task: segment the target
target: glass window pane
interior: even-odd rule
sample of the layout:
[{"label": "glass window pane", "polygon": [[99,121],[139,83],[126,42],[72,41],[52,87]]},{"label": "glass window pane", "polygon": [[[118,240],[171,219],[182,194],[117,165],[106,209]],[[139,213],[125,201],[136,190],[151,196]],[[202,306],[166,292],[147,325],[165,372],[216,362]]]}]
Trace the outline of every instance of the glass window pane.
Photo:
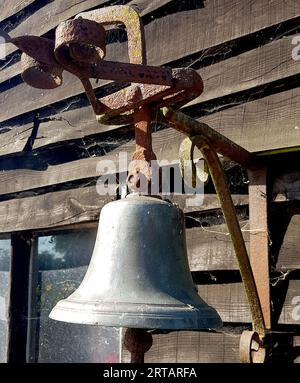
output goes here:
[{"label": "glass window pane", "polygon": [[7,353],[8,331],[8,313],[9,291],[10,265],[10,260],[11,240],[0,240],[0,362],[3,363],[7,361]]},{"label": "glass window pane", "polygon": [[96,229],[77,232],[62,233],[50,236],[38,237],[37,261],[38,277],[36,283],[36,302],[31,313],[32,321],[35,321],[33,334],[30,341],[35,343],[31,348],[31,361],[45,362],[119,362],[119,329],[66,323],[52,320],[48,316],[51,310],[58,301],[70,295],[80,284],[84,276],[91,257],[96,237]]}]

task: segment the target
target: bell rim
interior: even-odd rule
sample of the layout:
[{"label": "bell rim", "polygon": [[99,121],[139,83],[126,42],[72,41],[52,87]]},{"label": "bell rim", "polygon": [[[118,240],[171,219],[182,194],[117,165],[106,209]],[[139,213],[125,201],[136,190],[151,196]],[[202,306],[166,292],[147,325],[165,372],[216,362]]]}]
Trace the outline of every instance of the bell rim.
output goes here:
[{"label": "bell rim", "polygon": [[[129,304],[117,304],[117,310],[112,310],[112,304],[105,302],[106,307],[98,308],[94,304],[92,308],[84,301],[85,308],[82,309],[83,302],[71,302],[66,300],[62,300],[54,307],[49,316],[53,320],[77,324],[96,325],[100,326],[115,327],[141,328],[167,330],[216,330],[221,328],[223,324],[219,315],[215,309],[205,303],[199,307],[186,304],[147,304],[147,312],[137,310],[138,306],[142,307],[142,304],[131,303]],[[97,306],[100,306],[98,301]],[[128,310],[130,307],[132,311]]]}]

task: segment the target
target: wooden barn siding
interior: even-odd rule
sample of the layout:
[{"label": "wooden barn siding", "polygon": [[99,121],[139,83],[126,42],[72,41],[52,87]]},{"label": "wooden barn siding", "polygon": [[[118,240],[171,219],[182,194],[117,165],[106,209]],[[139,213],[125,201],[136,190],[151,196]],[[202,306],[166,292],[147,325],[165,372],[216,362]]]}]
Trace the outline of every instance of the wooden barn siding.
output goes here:
[{"label": "wooden barn siding", "polygon": [[[168,334],[153,336],[153,345],[149,352],[145,355],[145,362],[150,363],[239,363],[239,347],[240,335],[232,333],[218,333],[186,332],[175,332]],[[299,350],[300,342],[300,338],[287,335],[283,338],[280,338],[273,352],[278,363],[290,362],[300,363],[300,354]],[[123,347],[121,357],[122,362],[130,363],[130,356],[127,350]],[[279,346],[282,351],[281,355],[275,355]]]},{"label": "wooden barn siding", "polygon": [[[150,65],[192,66],[202,75],[205,87],[204,94],[184,108],[185,112],[205,122],[251,151],[258,151],[292,147],[300,145],[299,126],[299,63],[291,59],[292,39],[299,32],[300,4],[298,0],[276,1],[257,0],[253,2],[228,0],[204,1],[126,1],[137,6],[146,22],[147,53]],[[12,46],[8,47],[10,54],[7,61],[1,63],[0,78],[0,102],[2,106],[0,117],[0,229],[1,233],[34,229],[66,228],[95,222],[103,205],[114,197],[100,197],[92,184],[99,175],[95,169],[99,158],[111,159],[116,162],[120,151],[133,152],[132,127],[102,126],[96,122],[90,107],[85,104],[81,86],[73,76],[64,73],[64,85],[52,92],[35,90],[20,82],[19,52]],[[238,271],[232,246],[219,210],[219,205],[215,195],[207,195],[201,208],[184,209],[188,222],[187,237],[189,262],[199,284],[200,295],[216,308],[227,325],[232,323],[233,329],[224,334],[213,334],[189,332],[155,335],[153,347],[146,357],[146,361],[177,362],[238,362],[239,335],[244,325],[249,326],[250,318],[248,305]],[[291,216],[280,249],[271,249],[271,273],[273,312],[275,323],[291,327],[298,335],[300,326],[292,317],[292,298],[299,293],[299,207]],[[110,1],[16,1],[1,3],[6,6],[0,17],[0,26],[8,29],[12,36],[23,33],[27,34],[50,35],[58,23],[85,10],[114,3]],[[176,162],[182,135],[169,128],[154,133],[154,147],[159,159]],[[275,184],[270,192],[280,204],[299,199],[298,174],[296,170],[294,176],[275,175]],[[234,202],[240,212],[240,223],[248,246],[248,220],[245,211],[248,201],[246,195],[234,195]],[[127,62],[126,43],[116,43],[108,45],[108,58]],[[40,124],[30,151],[24,154],[24,148],[32,136],[33,116],[37,111],[40,116]],[[99,94],[113,92],[112,83],[101,81],[97,86]],[[72,160],[59,157],[60,147],[70,148]],[[184,197],[173,196],[173,200],[184,207]],[[299,348],[299,337],[294,337],[294,346]],[[74,189],[68,183],[77,181]],[[123,349],[123,360],[129,357]],[[196,2],[202,6],[193,9]]]},{"label": "wooden barn siding", "polygon": [[20,11],[25,10],[23,9],[34,2],[34,0],[17,0],[13,1],[9,0],[1,0],[1,5],[0,22]]}]

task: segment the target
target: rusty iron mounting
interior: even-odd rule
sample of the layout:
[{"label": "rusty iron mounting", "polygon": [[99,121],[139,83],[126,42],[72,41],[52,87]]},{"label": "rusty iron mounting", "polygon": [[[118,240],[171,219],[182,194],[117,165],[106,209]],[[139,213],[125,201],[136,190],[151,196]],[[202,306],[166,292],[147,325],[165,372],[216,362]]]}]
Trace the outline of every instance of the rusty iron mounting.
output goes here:
[{"label": "rusty iron mounting", "polygon": [[[249,363],[263,363],[266,359],[267,336],[271,329],[270,299],[269,276],[268,249],[267,202],[266,177],[266,169],[257,157],[208,126],[191,118],[180,112],[165,107],[162,112],[171,127],[187,135],[180,147],[179,155],[181,172],[184,172],[184,160],[194,161],[193,155],[195,146],[200,150],[207,164],[223,213],[233,245],[251,311],[253,326],[253,331],[244,331],[241,336],[240,345],[240,357],[242,362]],[[245,244],[223,168],[217,153],[219,153],[233,161],[245,166],[248,170],[249,176],[250,254],[249,258]],[[194,165],[193,181],[197,177]]]},{"label": "rusty iron mounting", "polygon": [[[152,148],[151,123],[155,112],[162,108],[165,120],[172,127],[188,136],[182,143],[180,151],[180,160],[193,160],[193,152],[195,145],[200,149],[206,161],[217,192],[236,254],[242,278],[250,305],[253,323],[253,330],[242,333],[240,346],[241,360],[245,362],[262,362],[266,359],[265,336],[271,328],[270,317],[270,307],[267,218],[266,171],[255,156],[212,129],[207,125],[196,121],[182,113],[173,111],[170,107],[177,109],[200,95],[203,90],[203,83],[199,74],[191,68],[174,69],[167,67],[157,67],[147,65],[144,28],[139,14],[130,6],[112,6],[82,13],[73,19],[62,22],[56,29],[55,41],[35,36],[23,36],[11,39],[6,33],[6,42],[13,43],[23,52],[21,60],[23,80],[31,86],[46,89],[51,89],[61,85],[63,81],[63,70],[68,71],[79,78],[98,120],[103,124],[134,123],[135,128],[136,148],[127,181],[130,191],[137,189],[143,176],[149,184],[151,180],[151,161],[157,160]],[[249,169],[250,241],[250,258],[249,258],[225,176],[217,152]],[[106,61],[106,29],[122,23],[127,31],[129,63]],[[151,336],[131,330],[125,337],[126,347],[132,352],[132,361],[143,361],[143,355],[151,346]],[[97,98],[90,79],[102,79],[132,84],[125,88],[101,99]],[[145,163],[141,167],[141,159]]]},{"label": "rusty iron mounting", "polygon": [[[170,106],[178,108],[201,94],[203,90],[203,83],[199,74],[192,69],[186,68],[173,69],[168,67],[147,66],[146,50],[144,28],[139,14],[129,6],[112,6],[78,14],[74,19],[65,21],[59,24],[56,30],[55,41],[35,36],[23,36],[15,38],[6,37],[7,42],[15,44],[23,53],[21,60],[23,80],[31,86],[46,89],[54,88],[61,85],[63,81],[63,71],[66,70],[79,78],[81,82],[98,120],[103,124],[116,124],[120,121],[135,124],[137,148],[132,160],[143,160],[149,163],[156,158],[151,147],[151,119],[153,111],[165,106]],[[104,60],[106,53],[106,47],[105,40],[106,32],[105,28],[114,26],[122,23],[126,29],[128,40],[128,49],[129,63],[115,62]],[[97,100],[90,78],[132,83],[131,85],[110,95]],[[145,177],[149,182],[151,175],[150,164],[141,169],[134,165],[127,184],[134,190],[135,184],[140,182],[140,177]]]}]

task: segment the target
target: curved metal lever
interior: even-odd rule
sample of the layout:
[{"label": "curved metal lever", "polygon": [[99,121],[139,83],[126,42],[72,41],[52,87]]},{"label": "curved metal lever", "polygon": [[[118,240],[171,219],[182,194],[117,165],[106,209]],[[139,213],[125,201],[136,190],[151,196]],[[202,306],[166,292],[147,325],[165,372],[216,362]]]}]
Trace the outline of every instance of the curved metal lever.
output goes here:
[{"label": "curved metal lever", "polygon": [[235,251],[236,256],[248,299],[250,304],[250,308],[252,316],[254,330],[257,331],[262,340],[266,333],[264,319],[256,285],[252,269],[245,244],[229,189],[221,163],[217,154],[213,148],[209,140],[202,136],[186,137],[181,145],[180,149],[181,165],[184,159],[193,161],[192,149],[195,145],[202,152],[203,156],[207,163],[225,219],[228,229]]}]

